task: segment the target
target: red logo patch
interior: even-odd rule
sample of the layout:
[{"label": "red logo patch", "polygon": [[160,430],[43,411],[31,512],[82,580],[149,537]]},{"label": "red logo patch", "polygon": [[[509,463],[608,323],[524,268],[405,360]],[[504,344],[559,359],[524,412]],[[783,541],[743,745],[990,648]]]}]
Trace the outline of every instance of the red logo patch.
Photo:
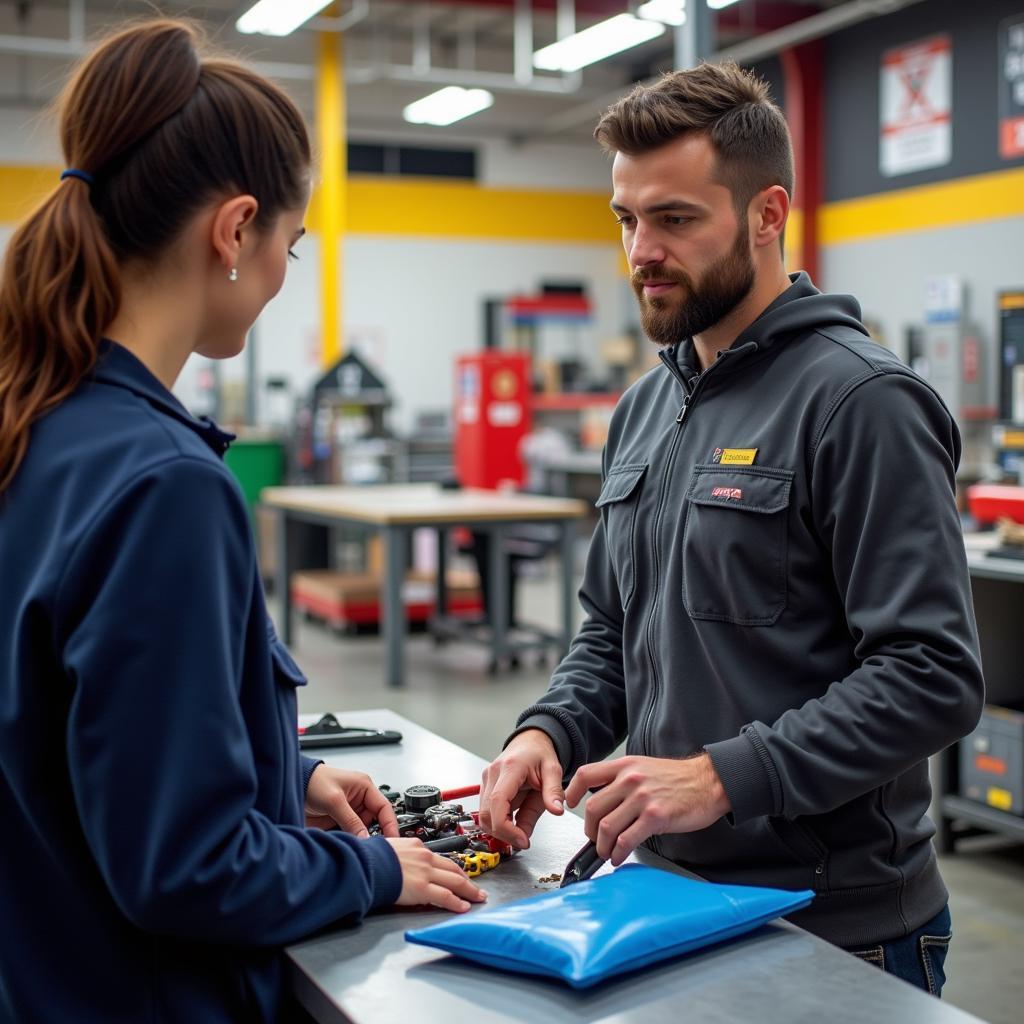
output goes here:
[{"label": "red logo patch", "polygon": [[742,500],[742,489],[738,488],[732,488],[719,486],[713,488],[711,494],[712,498],[723,498],[735,500]]}]

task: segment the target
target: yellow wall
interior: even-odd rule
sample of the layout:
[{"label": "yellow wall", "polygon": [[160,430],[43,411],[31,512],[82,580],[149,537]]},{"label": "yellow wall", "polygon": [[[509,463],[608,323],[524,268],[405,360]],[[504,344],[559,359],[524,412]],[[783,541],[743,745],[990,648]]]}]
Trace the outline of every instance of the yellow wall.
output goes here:
[{"label": "yellow wall", "polygon": [[[429,179],[368,176],[348,179],[344,232],[350,234],[608,244],[619,244],[619,230],[609,210],[607,192],[558,192],[485,188],[474,183]],[[822,247],[897,234],[1024,215],[1024,167],[827,204],[819,211],[819,239]],[[0,167],[0,223],[18,222],[58,181],[57,167]],[[801,234],[800,211],[792,211],[786,249],[794,248]],[[315,193],[306,224],[312,232],[318,231],[319,203]]]},{"label": "yellow wall", "polygon": [[[370,176],[349,178],[345,203],[345,234],[404,235],[408,236],[618,244],[619,231],[608,205],[608,192],[556,192],[486,188],[474,183],[426,179]],[[0,223],[18,222],[58,182],[58,167],[0,167]],[[320,212],[319,198],[315,191],[306,224],[311,232],[318,231]]]},{"label": "yellow wall", "polygon": [[[349,181],[347,233],[406,235],[460,238],[618,243],[619,231],[608,205],[609,193],[554,192],[487,188],[471,183],[427,179],[369,176]],[[317,205],[315,196],[309,218],[312,230],[316,231]]]},{"label": "yellow wall", "polygon": [[14,223],[20,220],[50,191],[55,188],[59,180],[60,168],[46,167],[0,166],[0,223]]},{"label": "yellow wall", "polygon": [[853,242],[923,230],[975,223],[1024,215],[1024,167],[826,204],[819,214],[819,239],[822,246]]}]

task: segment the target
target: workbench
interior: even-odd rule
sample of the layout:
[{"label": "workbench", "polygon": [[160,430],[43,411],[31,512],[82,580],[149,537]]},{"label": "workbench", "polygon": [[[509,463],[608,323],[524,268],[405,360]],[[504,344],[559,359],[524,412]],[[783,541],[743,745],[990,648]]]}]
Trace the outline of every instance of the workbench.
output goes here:
[{"label": "workbench", "polygon": [[531,469],[544,474],[545,492],[560,497],[569,497],[572,492],[571,478],[585,478],[590,482],[596,493],[600,489],[603,455],[602,450],[578,450],[556,455],[545,454],[532,456],[527,455],[526,459]]},{"label": "workbench", "polygon": [[[389,686],[402,686],[404,677],[403,654],[406,620],[402,597],[408,539],[412,531],[426,526],[437,531],[437,627],[447,637],[479,639],[479,634],[463,632],[458,621],[446,618],[446,532],[453,527],[467,527],[490,535],[488,572],[490,624],[486,637],[493,665],[525,648],[555,647],[559,656],[567,651],[573,636],[575,598],[574,553],[575,522],[586,514],[586,505],[581,501],[475,489],[450,490],[430,484],[368,486],[316,486],[264,488],[260,502],[277,514],[277,566],[275,585],[281,604],[281,621],[284,643],[292,642],[292,607],[290,581],[293,572],[309,567],[310,529],[322,532],[334,525],[354,524],[379,532],[383,541],[384,571],[381,586],[382,627],[386,651],[386,676]],[[526,523],[557,526],[561,561],[561,593],[562,630],[557,633],[531,626],[532,640],[510,640],[508,628],[508,561],[501,542],[508,528]],[[321,545],[320,559],[325,557],[326,545]]]},{"label": "workbench", "polygon": [[[404,930],[448,919],[441,911],[398,908],[370,915],[360,925],[340,928],[287,948],[290,988],[304,1007],[320,1024],[452,1024],[469,1020],[476,1024],[590,1024],[594,1022],[677,1024],[682,1021],[704,1024],[864,1024],[977,1024],[979,1019],[936,999],[786,922],[775,922],[737,939],[603,983],[588,991],[575,991],[555,981],[506,973],[460,961],[442,952],[404,942]],[[335,712],[344,724],[401,731],[405,737],[400,745],[315,751],[315,755],[338,767],[367,771],[376,782],[400,790],[423,782],[450,789],[478,782],[486,762],[391,711]],[[488,893],[491,907],[556,887],[539,879],[560,871],[585,841],[582,820],[570,812],[559,818],[546,814],[538,824],[531,847],[476,880]],[[636,860],[672,871],[678,868],[644,851]],[[476,797],[458,801],[475,810]]]}]

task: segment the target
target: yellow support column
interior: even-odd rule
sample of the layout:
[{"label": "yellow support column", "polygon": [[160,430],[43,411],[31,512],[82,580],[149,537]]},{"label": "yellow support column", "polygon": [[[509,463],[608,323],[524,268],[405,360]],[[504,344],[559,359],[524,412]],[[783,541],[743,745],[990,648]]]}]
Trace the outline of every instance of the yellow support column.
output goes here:
[{"label": "yellow support column", "polygon": [[342,281],[341,248],[346,220],[347,168],[345,127],[346,119],[342,33],[321,32],[317,42],[316,107],[317,146],[320,164],[320,181],[318,193],[320,240],[321,358],[325,369],[343,355],[342,318]]}]

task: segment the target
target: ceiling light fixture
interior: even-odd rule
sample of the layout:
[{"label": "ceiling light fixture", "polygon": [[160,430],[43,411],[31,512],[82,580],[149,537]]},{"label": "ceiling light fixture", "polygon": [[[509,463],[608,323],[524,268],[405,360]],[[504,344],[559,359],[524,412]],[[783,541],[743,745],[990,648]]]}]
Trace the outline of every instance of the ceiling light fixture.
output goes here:
[{"label": "ceiling light fixture", "polygon": [[305,22],[325,8],[332,0],[260,0],[256,4],[237,19],[235,26],[240,33],[251,34],[256,33],[277,36],[289,35]]},{"label": "ceiling light fixture", "polygon": [[637,7],[637,17],[647,20],[655,21],[674,26],[680,26],[686,23],[686,0],[651,0]]},{"label": "ceiling light fixture", "polygon": [[571,72],[652,39],[664,33],[665,25],[659,22],[639,19],[629,14],[621,14],[567,37],[537,51],[533,55],[533,63],[536,68],[545,70]]},{"label": "ceiling light fixture", "polygon": [[714,10],[720,10],[739,2],[739,0],[707,0],[707,7]]},{"label": "ceiling light fixture", "polygon": [[403,119],[409,123],[445,126],[489,108],[493,103],[493,96],[489,91],[477,88],[467,89],[457,86],[447,86],[406,106],[403,111]]}]

